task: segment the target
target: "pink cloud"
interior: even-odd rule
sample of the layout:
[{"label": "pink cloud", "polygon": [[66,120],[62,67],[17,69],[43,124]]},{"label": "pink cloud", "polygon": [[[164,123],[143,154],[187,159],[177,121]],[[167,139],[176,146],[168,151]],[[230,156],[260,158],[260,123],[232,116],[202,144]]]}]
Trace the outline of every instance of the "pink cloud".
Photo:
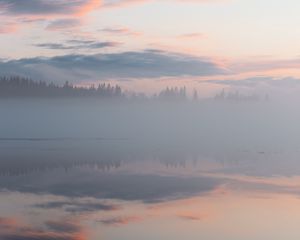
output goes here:
[{"label": "pink cloud", "polygon": [[142,220],[141,219],[140,217],[133,216],[130,216],[126,217],[118,217],[106,219],[100,220],[98,221],[105,225],[114,226],[127,225],[134,222],[138,222]]},{"label": "pink cloud", "polygon": [[181,213],[183,214],[178,214],[177,216],[182,219],[194,221],[199,221],[207,219],[210,216],[207,214],[203,214],[187,213]]},{"label": "pink cloud", "polygon": [[81,6],[78,10],[76,14],[76,15],[81,16],[86,14],[98,8],[102,5],[102,0],[91,0],[86,3],[86,4]]},{"label": "pink cloud", "polygon": [[[73,28],[75,24],[74,20],[67,23],[64,19],[81,19],[89,13],[97,9],[109,7],[125,7],[130,5],[151,2],[161,2],[157,0],[78,0],[74,1],[58,0],[54,1],[42,0],[28,0],[24,1],[14,0],[0,0],[1,15],[4,16],[12,22],[18,22],[20,26],[24,24],[29,24],[34,22],[43,20],[59,22],[61,23],[65,21],[63,24],[50,23],[50,25],[46,29],[51,30],[59,28],[65,28],[69,27]],[[16,32],[18,28],[16,24],[3,24],[0,27],[0,34]],[[186,3],[197,2],[202,3],[206,2],[225,1],[227,0],[167,0],[165,1]],[[142,34],[139,32],[135,32],[125,28],[123,29],[118,29],[120,34],[133,35],[137,36]]]},{"label": "pink cloud", "polygon": [[12,33],[17,31],[19,26],[26,24],[30,24],[42,21],[50,21],[47,30],[55,30],[69,28],[73,28],[81,24],[81,20],[85,15],[94,10],[102,6],[102,0],[83,0],[71,1],[59,0],[55,1],[39,0],[40,1],[32,0],[23,1],[15,0],[0,0],[1,15],[7,19],[8,19],[9,23],[2,23],[0,27],[0,34],[7,34]]},{"label": "pink cloud", "polygon": [[[113,1],[107,0],[109,1],[103,1],[103,6],[106,7],[124,7],[129,6],[135,4],[141,4],[149,2],[161,2],[161,0],[119,0]],[[214,3],[219,2],[230,1],[228,0],[165,0],[171,2],[191,3]]]},{"label": "pink cloud", "polygon": [[101,30],[101,31],[105,32],[109,34],[118,35],[125,35],[136,36],[140,36],[144,33],[137,31],[135,31],[125,27],[122,27],[118,28],[105,28]]},{"label": "pink cloud", "polygon": [[12,23],[11,22],[7,23],[2,23],[0,27],[0,34],[7,34],[16,32],[18,29],[18,25],[16,23]]},{"label": "pink cloud", "polygon": [[246,60],[242,60],[238,62],[235,62],[231,63],[230,68],[233,72],[241,73],[252,72],[258,72],[274,70],[283,69],[299,69],[300,65],[300,58],[295,58],[293,59],[274,59],[252,60],[248,61]]},{"label": "pink cloud", "polygon": [[22,224],[22,223],[18,222],[14,219],[8,218],[0,218],[0,239],[34,239],[47,240],[51,239],[68,240],[86,240],[87,238],[86,234],[82,227],[76,223],[68,221],[54,221],[56,222],[50,221],[45,223],[46,228],[40,228]]},{"label": "pink cloud", "polygon": [[14,0],[0,0],[1,14],[8,16],[41,16],[45,17],[52,16],[80,15],[83,15],[101,6],[103,0],[82,0],[72,1],[58,0],[54,1],[42,0],[28,0],[24,1]]},{"label": "pink cloud", "polygon": [[181,38],[188,39],[201,39],[206,37],[206,35],[202,33],[200,33],[194,32],[196,33],[191,33],[183,34],[176,37],[183,39]]}]

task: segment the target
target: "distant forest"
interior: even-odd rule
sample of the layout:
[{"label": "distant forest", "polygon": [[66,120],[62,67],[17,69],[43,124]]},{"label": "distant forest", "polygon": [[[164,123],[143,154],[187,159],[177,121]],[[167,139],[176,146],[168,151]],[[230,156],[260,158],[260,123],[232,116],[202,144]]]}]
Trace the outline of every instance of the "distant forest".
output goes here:
[{"label": "distant forest", "polygon": [[[68,81],[60,86],[53,83],[47,83],[43,81],[33,81],[32,79],[16,76],[9,77],[0,77],[0,98],[21,98],[25,97],[30,98],[34,97],[43,98],[92,98],[115,99],[150,99],[143,94],[129,93],[125,93],[122,88],[118,85],[114,85],[103,83],[99,84],[98,86],[92,85],[88,87],[80,87],[72,85]],[[175,87],[176,88],[167,88],[159,93],[152,96],[152,98],[162,99],[169,100],[187,100],[186,87],[179,88]]]},{"label": "distant forest", "polygon": [[0,77],[0,97],[50,97],[48,98],[57,97],[84,97],[107,98],[120,98],[125,97],[120,86],[117,85],[113,86],[109,84],[100,84],[96,87],[93,85],[87,88],[74,86],[68,82],[65,82],[64,85],[60,86],[53,83],[48,83],[41,81],[33,81],[32,79],[15,76],[13,77]]},{"label": "distant forest", "polygon": [[[168,87],[158,93],[148,97],[142,93],[139,94],[126,92],[118,85],[114,85],[103,83],[99,84],[98,86],[92,85],[88,87],[80,87],[72,85],[67,80],[62,86],[52,83],[47,83],[43,81],[35,81],[31,79],[17,76],[12,76],[8,77],[0,77],[0,98],[88,98],[111,99],[120,99],[124,100],[128,99],[139,100],[155,100],[178,101],[185,101],[189,99],[187,95],[186,87]],[[214,99],[218,101],[258,101],[262,99],[257,95],[244,95],[237,92],[233,92],[226,93],[223,89],[221,92],[215,95]],[[198,100],[198,93],[195,89],[190,99],[195,101]],[[268,100],[269,96],[265,95],[264,100]]]}]

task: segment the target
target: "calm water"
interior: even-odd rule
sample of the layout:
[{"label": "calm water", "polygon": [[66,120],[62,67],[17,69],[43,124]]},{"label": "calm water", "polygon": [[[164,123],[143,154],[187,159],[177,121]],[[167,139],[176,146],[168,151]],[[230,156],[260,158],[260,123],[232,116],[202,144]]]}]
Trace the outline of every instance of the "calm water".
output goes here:
[{"label": "calm water", "polygon": [[300,235],[298,226],[300,219],[299,177],[294,174],[300,169],[295,169],[294,162],[298,160],[299,152],[272,151],[254,151],[243,149],[228,153],[224,152],[215,155],[178,145],[170,145],[164,149],[154,144],[148,148],[142,148],[134,141],[118,139],[2,139],[0,143],[1,150],[0,175],[0,227],[1,239],[157,239],[299,239]]},{"label": "calm water", "polygon": [[[300,198],[299,129],[298,125],[300,117],[287,114],[265,116],[265,109],[258,114],[253,114],[253,106],[243,112],[230,109],[231,113],[227,115],[218,111],[211,112],[205,108],[201,110],[199,116],[186,110],[184,115],[169,111],[167,115],[161,110],[155,115],[146,111],[141,115],[134,105],[130,110],[118,107],[115,112],[109,108],[99,111],[103,114],[97,115],[96,108],[69,107],[67,113],[55,104],[42,109],[37,105],[30,105],[31,115],[27,108],[15,103],[11,109],[0,104],[1,113],[0,166],[0,239],[7,240],[50,239],[67,240],[104,239],[108,240],[167,239],[251,240],[255,239],[290,240],[298,240],[300,236],[299,226],[300,218]],[[85,112],[74,118],[77,110]],[[142,119],[133,123],[130,119]],[[239,125],[234,121],[230,119],[238,119]]]}]

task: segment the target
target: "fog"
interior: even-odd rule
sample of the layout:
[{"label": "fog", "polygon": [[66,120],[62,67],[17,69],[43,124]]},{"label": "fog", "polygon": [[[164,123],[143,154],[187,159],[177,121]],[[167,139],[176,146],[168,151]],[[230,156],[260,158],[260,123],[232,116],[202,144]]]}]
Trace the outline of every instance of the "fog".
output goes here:
[{"label": "fog", "polygon": [[[126,101],[106,101],[82,99],[36,100],[22,99],[17,100],[2,100],[0,104],[1,118],[0,123],[1,145],[14,143],[19,148],[39,142],[51,149],[56,147],[76,149],[74,156],[80,152],[93,151],[90,149],[110,149],[110,152],[119,152],[124,158],[129,151],[132,156],[139,153],[141,159],[146,155],[169,155],[175,160],[188,154],[202,155],[220,161],[224,160],[243,161],[247,159],[252,162],[260,158],[268,161],[264,169],[256,170],[256,174],[284,174],[289,175],[294,173],[299,164],[293,162],[299,154],[300,136],[300,128],[299,124],[300,116],[296,106],[288,102],[263,101],[251,102],[219,102],[215,100],[175,102],[149,101],[144,102]],[[285,172],[281,167],[279,172],[266,171],[276,165],[276,163],[289,162],[289,171]],[[289,159],[280,159],[287,155]]]},{"label": "fog", "polygon": [[105,101],[81,99],[38,100],[21,99],[17,100],[0,100],[0,112],[1,116],[0,123],[1,138],[30,139],[76,139],[115,139],[151,143],[179,144],[209,147],[215,149],[226,147],[245,148],[285,148],[294,147],[298,144],[300,128],[299,124],[300,114],[297,110],[297,106],[289,102],[274,102],[270,101],[258,102],[219,102],[211,100],[192,102],[163,102]]},{"label": "fog", "polygon": [[[235,222],[235,214],[246,214],[243,223],[236,222],[238,227],[250,224],[251,214],[248,209],[270,211],[276,217],[264,216],[265,221],[279,218],[280,211],[276,211],[272,204],[276,204],[277,199],[292,195],[294,199],[299,199],[300,191],[295,179],[300,175],[299,153],[300,141],[300,114],[292,101],[267,100],[259,101],[222,101],[213,99],[174,101],[169,100],[137,99],[51,98],[11,98],[0,100],[0,196],[2,200],[0,206],[2,221],[0,228],[5,229],[10,219],[24,219],[27,225],[15,225],[0,233],[0,238],[9,239],[13,236],[21,236],[17,239],[26,239],[28,233],[22,229],[32,229],[30,233],[37,239],[42,230],[47,236],[53,234],[52,222],[60,229],[65,226],[60,223],[79,221],[81,228],[96,234],[85,239],[98,239],[100,229],[110,238],[117,230],[129,240],[130,234],[137,233],[140,225],[144,226],[144,232],[150,237],[159,234],[165,234],[165,228],[160,227],[167,222],[173,226],[180,220],[186,229],[190,229],[191,238],[196,239],[205,236],[204,232],[193,229],[194,223],[198,226],[207,225],[218,231],[214,237],[215,231],[207,230],[207,236],[213,236],[209,239],[219,239],[223,233],[219,231],[218,221],[203,222],[201,213],[198,217],[197,210],[206,211],[211,208],[215,208],[216,214],[220,215],[233,204],[239,204],[240,208],[231,207],[231,212],[219,223],[226,227],[227,217]],[[150,223],[154,219],[162,224],[154,225]],[[134,227],[129,233],[126,229],[126,225]],[[170,215],[172,205],[176,214]],[[261,201],[268,201],[266,209]],[[259,202],[249,205],[249,200]],[[149,231],[148,227],[153,227],[154,231]],[[183,239],[175,235],[173,239]],[[259,236],[264,232],[258,229]],[[189,204],[182,203],[190,200]]]}]

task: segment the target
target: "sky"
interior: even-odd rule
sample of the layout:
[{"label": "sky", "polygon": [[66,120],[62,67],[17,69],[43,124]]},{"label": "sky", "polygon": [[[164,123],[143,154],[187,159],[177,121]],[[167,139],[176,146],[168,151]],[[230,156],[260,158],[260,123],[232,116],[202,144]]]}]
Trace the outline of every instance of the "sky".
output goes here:
[{"label": "sky", "polygon": [[116,0],[0,0],[0,75],[19,75],[50,82],[61,83],[67,80],[77,85],[87,85],[100,82],[110,82],[117,83],[129,90],[149,93],[157,91],[166,86],[186,86],[190,89],[196,89],[204,96],[212,95],[224,88],[233,91],[237,90],[248,93],[271,93],[280,95],[296,93],[300,87],[300,48],[299,44],[300,36],[300,17],[299,12],[300,2],[296,0],[277,0]]}]

